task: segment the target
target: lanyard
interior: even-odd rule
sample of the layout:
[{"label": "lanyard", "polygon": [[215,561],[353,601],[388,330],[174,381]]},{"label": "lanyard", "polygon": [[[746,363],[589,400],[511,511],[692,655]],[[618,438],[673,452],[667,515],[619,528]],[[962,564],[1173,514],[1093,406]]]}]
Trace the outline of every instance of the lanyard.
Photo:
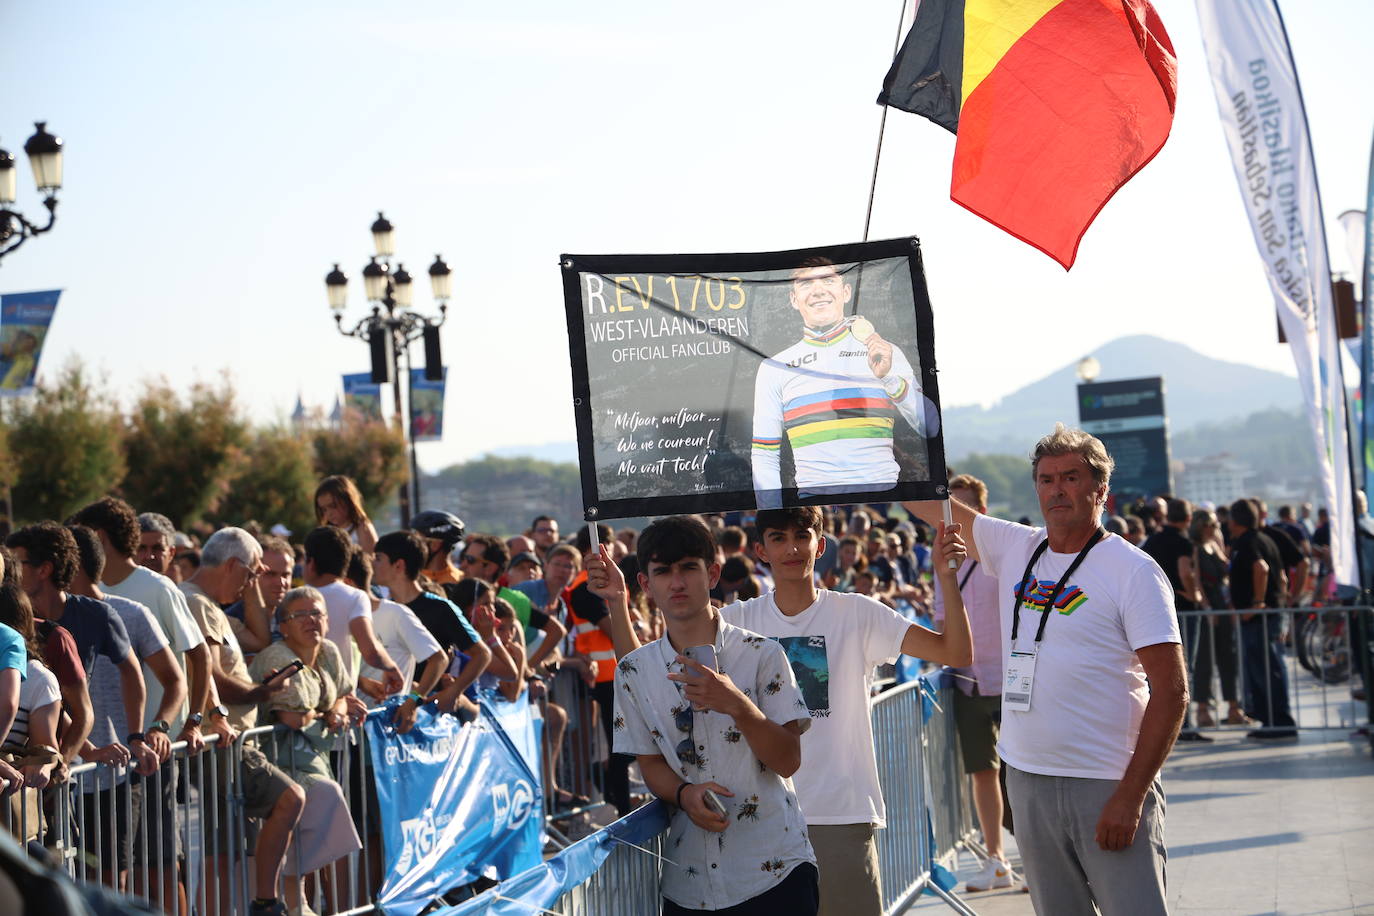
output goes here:
[{"label": "lanyard", "polygon": [[958,589],[961,593],[978,565],[979,560],[973,560],[970,565],[963,578],[958,584]]},{"label": "lanyard", "polygon": [[[1076,571],[1092,548],[1105,537],[1106,531],[1099,527],[1060,577],[1045,603],[1035,638],[1037,644],[1042,641],[1049,616],[1055,602],[1066,585],[1071,575]],[[1032,574],[1034,565],[1048,548],[1048,537],[1034,551],[1027,565],[1019,586],[1015,605],[1013,611],[1013,624],[1011,637],[1013,648],[1017,638],[1019,627],[1019,614]]]}]

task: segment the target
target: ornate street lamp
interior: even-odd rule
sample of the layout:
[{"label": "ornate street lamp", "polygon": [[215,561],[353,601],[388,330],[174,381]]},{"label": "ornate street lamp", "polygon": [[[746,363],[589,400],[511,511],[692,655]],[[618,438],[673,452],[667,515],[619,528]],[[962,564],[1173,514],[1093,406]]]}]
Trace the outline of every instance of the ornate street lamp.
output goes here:
[{"label": "ornate street lamp", "polygon": [[329,307],[333,310],[337,328],[342,334],[366,341],[372,351],[372,382],[392,381],[393,403],[396,419],[409,450],[413,490],[403,483],[398,494],[402,527],[408,526],[411,516],[420,506],[419,475],[414,441],[402,410],[401,363],[405,362],[408,394],[411,362],[409,352],[410,342],[424,338],[427,379],[443,379],[438,329],[444,323],[451,294],[451,270],[439,255],[429,269],[433,296],[441,312],[436,319],[412,312],[413,278],[399,262],[393,271],[389,260],[394,256],[394,227],[381,212],[370,227],[376,253],[362,270],[365,297],[372,306],[371,314],[363,318],[350,330],[344,329],[343,314],[346,308],[348,278],[336,263],[325,279]]},{"label": "ornate street lamp", "polygon": [[44,204],[49,214],[47,224],[40,227],[18,211],[12,208],[17,199],[17,170],[15,158],[10,152],[0,148],[0,258],[16,249],[30,238],[49,231],[55,222],[55,211],[58,203],[56,195],[62,186],[63,168],[63,141],[46,130],[46,122],[36,122],[36,132],[23,146],[29,158],[36,187],[44,196]]}]

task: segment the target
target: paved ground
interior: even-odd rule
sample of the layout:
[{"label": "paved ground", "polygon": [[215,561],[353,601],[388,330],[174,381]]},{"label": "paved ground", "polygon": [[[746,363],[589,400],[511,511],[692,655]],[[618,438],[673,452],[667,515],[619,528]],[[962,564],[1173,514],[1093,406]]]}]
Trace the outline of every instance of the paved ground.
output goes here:
[{"label": "paved ground", "polygon": [[[1352,739],[1349,727],[1305,731],[1298,741],[1261,745],[1245,740],[1241,731],[1215,731],[1216,743],[1179,745],[1165,771],[1171,912],[1177,916],[1374,914],[1374,766],[1367,738]],[[978,913],[993,916],[1033,913],[1028,896],[1015,890],[961,895]],[[1346,691],[1328,691],[1327,702],[1338,708],[1328,721],[1355,721]],[[942,911],[943,904],[928,895],[909,912]],[[961,878],[974,871],[977,863],[967,854],[961,857]]]}]

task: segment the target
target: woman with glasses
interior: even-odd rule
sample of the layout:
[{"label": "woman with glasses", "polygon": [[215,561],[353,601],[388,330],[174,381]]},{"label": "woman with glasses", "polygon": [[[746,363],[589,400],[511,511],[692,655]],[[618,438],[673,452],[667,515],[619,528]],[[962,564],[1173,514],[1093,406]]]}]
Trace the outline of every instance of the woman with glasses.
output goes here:
[{"label": "woman with glasses", "polygon": [[[296,879],[284,881],[286,902],[293,911],[301,905],[301,878],[362,848],[341,789],[331,769],[329,752],[335,748],[337,736],[350,725],[360,725],[367,707],[352,694],[353,689],[337,647],[325,637],[325,605],[323,596],[314,587],[304,586],[286,592],[276,614],[283,639],[268,646],[257,655],[249,669],[253,679],[260,682],[298,661],[303,666],[289,677],[289,684],[261,707],[271,719],[290,730],[264,742],[266,755],[306,790],[306,803],[283,869],[284,876]],[[336,887],[341,896],[348,886],[345,867],[340,867]]]}]

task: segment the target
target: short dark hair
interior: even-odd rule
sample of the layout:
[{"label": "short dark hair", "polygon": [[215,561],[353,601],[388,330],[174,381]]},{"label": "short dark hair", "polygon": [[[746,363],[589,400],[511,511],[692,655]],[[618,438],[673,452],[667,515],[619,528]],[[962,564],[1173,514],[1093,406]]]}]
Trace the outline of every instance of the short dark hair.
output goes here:
[{"label": "short dark hair", "polygon": [[504,542],[495,535],[476,533],[467,536],[464,546],[465,551],[470,547],[474,545],[481,547],[483,559],[497,565],[500,570],[504,572],[510,560],[510,553]]},{"label": "short dark hair", "polygon": [[367,591],[371,585],[373,570],[371,559],[367,553],[360,549],[356,549],[351,553],[345,577],[357,588]]},{"label": "short dark hair", "polygon": [[1186,523],[1191,520],[1192,506],[1187,500],[1179,498],[1171,498],[1166,501],[1166,521],[1170,523]]},{"label": "short dark hair", "polygon": [[636,553],[641,569],[647,574],[651,563],[672,565],[685,558],[698,558],[709,564],[715,562],[716,552],[716,543],[711,530],[698,515],[676,515],[657,519],[644,529],[638,540]]},{"label": "short dark hair", "polygon": [[[588,526],[583,525],[578,528],[574,543],[577,549],[584,555],[589,552],[591,544]],[[597,528],[599,542],[609,544],[614,537],[614,532],[608,524],[598,523]]]},{"label": "short dark hair", "polygon": [[723,549],[736,552],[744,549],[747,542],[747,535],[743,528],[736,526],[728,526],[719,532],[717,539],[718,543]]},{"label": "short dark hair", "polygon": [[409,529],[391,532],[379,538],[374,548],[374,553],[382,553],[391,561],[401,560],[404,564],[407,578],[414,580],[418,577],[425,564],[428,553],[426,540],[417,532]]},{"label": "short dark hair", "polygon": [[90,528],[82,525],[67,525],[68,529],[72,534],[77,546],[79,567],[93,583],[99,583],[105,563],[105,554],[98,537]]},{"label": "short dark hair", "polygon": [[104,531],[114,549],[126,557],[131,557],[137,552],[141,532],[137,514],[129,503],[117,498],[108,496],[84,507],[68,519],[68,523],[83,525],[98,532]]},{"label": "short dark hair", "polygon": [[721,581],[731,583],[743,581],[753,574],[753,563],[743,556],[732,556],[723,561],[721,573]]},{"label": "short dark hair", "polygon": [[1257,522],[1257,515],[1252,501],[1248,499],[1238,499],[1229,506],[1229,517],[1231,521],[1240,526],[1249,529],[1254,529]]},{"label": "short dark hair", "polygon": [[768,530],[789,532],[793,530],[813,530],[820,538],[824,533],[824,515],[820,507],[814,506],[797,507],[761,510],[756,515],[754,526],[761,541]]},{"label": "short dark hair", "polygon": [[5,544],[12,548],[24,548],[29,563],[35,566],[46,562],[52,565],[51,581],[54,587],[62,591],[68,588],[77,569],[78,559],[77,544],[70,531],[55,522],[45,521],[19,529],[10,534]]},{"label": "short dark hair", "polygon": [[470,612],[480,598],[493,588],[487,581],[474,577],[469,576],[464,578],[455,585],[450,593],[452,600],[465,614]]},{"label": "short dark hair", "polygon": [[306,558],[312,561],[318,574],[344,576],[353,546],[348,536],[342,529],[331,526],[320,526],[310,532],[306,537],[304,543]]}]

